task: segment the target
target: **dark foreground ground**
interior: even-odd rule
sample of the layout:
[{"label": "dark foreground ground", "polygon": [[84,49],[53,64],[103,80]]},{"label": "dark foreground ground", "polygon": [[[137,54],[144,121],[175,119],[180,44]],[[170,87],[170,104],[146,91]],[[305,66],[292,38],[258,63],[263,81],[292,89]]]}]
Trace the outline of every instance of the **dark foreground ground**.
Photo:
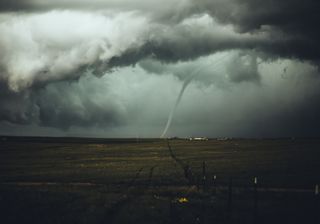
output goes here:
[{"label": "dark foreground ground", "polygon": [[[167,141],[154,139],[143,140],[129,139],[87,139],[65,138],[16,138],[0,137],[0,223],[140,223],[144,224],[161,223],[288,223],[320,223],[320,196],[315,194],[315,185],[320,183],[320,140],[313,139],[235,140],[216,141],[218,140],[200,141],[170,140],[168,145]],[[257,185],[254,185],[254,177],[257,177]],[[215,174],[216,180],[212,181]]]}]

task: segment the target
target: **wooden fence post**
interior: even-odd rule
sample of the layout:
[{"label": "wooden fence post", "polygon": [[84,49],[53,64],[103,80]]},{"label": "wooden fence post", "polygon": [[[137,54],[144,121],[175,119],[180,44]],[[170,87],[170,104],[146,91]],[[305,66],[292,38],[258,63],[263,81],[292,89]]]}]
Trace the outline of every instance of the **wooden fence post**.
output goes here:
[{"label": "wooden fence post", "polygon": [[213,182],[213,194],[216,195],[216,179],[217,177],[218,176],[214,175],[212,180]]},{"label": "wooden fence post", "polygon": [[176,208],[176,203],[171,197],[170,199],[170,212],[169,210],[170,216],[170,223],[172,224],[176,224],[178,221],[177,215],[178,216]]},{"label": "wooden fence post", "polygon": [[198,174],[196,178],[196,184],[198,192],[200,189],[200,177]]},{"label": "wooden fence post", "polygon": [[228,191],[228,199],[227,208],[227,212],[229,223],[231,223],[232,209],[232,186],[233,188],[232,184],[233,185],[232,181],[232,177],[231,176],[229,180]]},{"label": "wooden fence post", "polygon": [[233,185],[232,181],[233,183],[231,176],[229,180],[228,191],[228,206],[229,210],[231,210],[232,204],[232,186],[233,188],[232,184]]},{"label": "wooden fence post", "polygon": [[254,177],[253,183],[254,185],[254,206],[253,210],[254,208],[253,215],[253,223],[258,223],[257,217],[258,215],[258,181],[257,177]]},{"label": "wooden fence post", "polygon": [[206,165],[205,161],[203,161],[202,168],[202,180],[203,190],[205,193],[206,189]]},{"label": "wooden fence post", "polygon": [[315,192],[314,190],[315,198],[315,207],[314,205],[315,209],[314,207],[315,212],[315,216],[314,220],[315,219],[314,223],[319,223],[320,219],[320,216],[318,211],[319,211],[320,198],[319,191],[319,186],[317,183],[315,186]]}]

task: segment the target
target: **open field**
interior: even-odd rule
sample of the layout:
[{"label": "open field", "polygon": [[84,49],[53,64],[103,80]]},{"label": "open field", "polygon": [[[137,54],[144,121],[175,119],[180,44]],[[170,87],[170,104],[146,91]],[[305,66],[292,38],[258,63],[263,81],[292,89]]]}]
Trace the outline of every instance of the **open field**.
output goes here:
[{"label": "open field", "polygon": [[[320,197],[315,195],[315,185],[320,183],[320,139],[227,140],[223,141],[213,140],[206,141],[170,140],[168,145],[167,141],[156,139],[101,139],[57,138],[34,138],[2,137],[0,143],[0,203],[1,223],[303,223],[319,223]],[[252,181],[257,176],[257,185]],[[203,171],[203,162],[205,162],[205,171]],[[214,174],[218,178],[213,182]]]}]

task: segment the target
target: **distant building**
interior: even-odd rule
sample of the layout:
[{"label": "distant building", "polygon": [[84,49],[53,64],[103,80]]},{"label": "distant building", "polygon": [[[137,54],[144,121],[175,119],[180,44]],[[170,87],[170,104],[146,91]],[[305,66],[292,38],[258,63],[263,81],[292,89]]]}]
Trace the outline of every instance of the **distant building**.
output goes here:
[{"label": "distant building", "polygon": [[223,141],[232,140],[232,138],[224,137],[222,138],[217,138],[218,141]]},{"label": "distant building", "polygon": [[208,138],[206,137],[190,137],[189,140],[192,141],[208,141]]}]

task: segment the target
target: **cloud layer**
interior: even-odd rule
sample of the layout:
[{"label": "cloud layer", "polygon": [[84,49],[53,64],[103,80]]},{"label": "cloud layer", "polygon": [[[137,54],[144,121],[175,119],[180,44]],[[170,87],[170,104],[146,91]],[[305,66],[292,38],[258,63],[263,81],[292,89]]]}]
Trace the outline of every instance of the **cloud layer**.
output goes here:
[{"label": "cloud layer", "polygon": [[[180,88],[187,79],[191,80],[185,94],[194,93],[194,97],[184,97],[181,101],[186,103],[185,113],[177,114],[175,128],[170,134],[194,134],[201,133],[212,136],[223,135],[253,135],[261,123],[268,128],[260,135],[299,135],[298,127],[292,127],[292,121],[299,120],[301,135],[314,135],[317,131],[311,127],[310,119],[320,108],[316,99],[319,94],[314,83],[318,83],[320,51],[319,39],[320,33],[315,27],[320,16],[316,9],[320,7],[318,1],[307,0],[302,4],[296,0],[277,1],[237,0],[167,0],[163,1],[137,0],[112,0],[108,1],[96,0],[48,1],[28,0],[0,1],[0,120],[3,133],[13,133],[16,125],[35,128],[48,127],[61,129],[63,133],[83,127],[89,127],[104,131],[118,130],[118,135],[132,133],[132,129],[140,125],[151,130],[143,133],[160,133]],[[200,97],[202,92],[209,96],[201,95],[211,102],[201,106],[195,96]],[[297,81],[292,81],[292,74],[298,74]],[[157,110],[146,110],[144,103]],[[131,85],[136,87],[135,93],[130,92]],[[279,76],[270,82],[270,76],[275,75]],[[237,126],[237,131],[231,130],[231,126]],[[298,82],[297,87],[293,87],[293,82]],[[239,111],[235,115],[230,111]]]}]

